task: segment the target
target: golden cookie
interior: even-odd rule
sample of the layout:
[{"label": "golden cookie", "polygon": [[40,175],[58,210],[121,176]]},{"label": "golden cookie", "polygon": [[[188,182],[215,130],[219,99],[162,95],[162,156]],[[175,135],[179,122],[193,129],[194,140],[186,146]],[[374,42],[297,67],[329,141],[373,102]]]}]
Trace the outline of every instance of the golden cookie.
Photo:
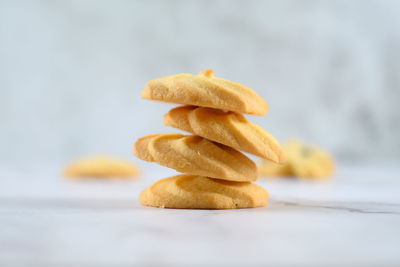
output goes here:
[{"label": "golden cookie", "polygon": [[260,175],[271,176],[290,176],[292,175],[292,171],[289,165],[287,162],[284,164],[280,164],[272,162],[264,161],[263,161],[258,168],[259,172]]},{"label": "golden cookie", "polygon": [[266,103],[259,95],[249,88],[243,85],[220,78],[215,78],[213,70],[204,70],[197,75],[185,74],[179,74],[160,78],[149,81],[141,94],[142,98],[167,102],[190,105],[215,108],[256,115],[264,115],[268,112],[268,107]]},{"label": "golden cookie", "polygon": [[[291,167],[294,175],[298,177],[310,178],[321,179],[326,178],[332,175],[334,170],[334,164],[332,159],[330,155],[320,149],[314,147],[297,144],[297,149],[293,148],[294,152],[290,156]],[[293,146],[296,146],[296,143],[293,143]]]},{"label": "golden cookie", "polygon": [[271,161],[281,163],[285,161],[285,155],[278,141],[269,133],[260,127],[248,121],[240,114],[233,112],[225,112],[221,110],[199,107],[187,106],[175,108],[164,115],[163,120],[165,125],[174,127],[231,147],[271,160]]},{"label": "golden cookie", "polygon": [[124,178],[133,177],[138,175],[138,169],[131,163],[127,161],[119,159],[106,156],[96,156],[78,160],[72,163],[66,168],[64,172],[65,176],[70,177],[92,177],[103,178],[107,177],[111,178],[120,177],[126,177]]},{"label": "golden cookie", "polygon": [[215,143],[198,136],[186,136],[178,134],[159,134],[157,135],[151,135],[140,138],[135,142],[133,150],[134,154],[139,158],[148,161],[155,162],[159,164],[176,170],[180,172],[196,175],[199,175],[232,181],[255,181],[258,175],[255,163],[238,151],[234,149],[221,144]]},{"label": "golden cookie", "polygon": [[261,187],[255,184],[244,182],[235,182],[206,178],[208,177],[193,175],[178,175],[157,181],[152,185],[144,190],[139,196],[139,200],[143,205],[166,208],[189,209],[224,209],[249,208],[265,206],[268,199],[268,193]]},{"label": "golden cookie", "polygon": [[275,164],[267,162],[263,163],[259,168],[260,174],[267,175],[286,175],[284,176],[290,175],[303,178],[321,179],[326,178],[332,175],[334,170],[334,162],[330,155],[318,148],[305,145],[297,141],[290,141],[283,146],[285,152],[287,156],[287,160],[286,164],[278,166]]}]

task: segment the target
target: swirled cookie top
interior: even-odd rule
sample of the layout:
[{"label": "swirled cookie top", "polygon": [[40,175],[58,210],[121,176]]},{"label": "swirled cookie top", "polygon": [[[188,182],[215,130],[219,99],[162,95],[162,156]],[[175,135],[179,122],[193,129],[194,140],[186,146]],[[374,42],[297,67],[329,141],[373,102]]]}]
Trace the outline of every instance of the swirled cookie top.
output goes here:
[{"label": "swirled cookie top", "polygon": [[155,162],[159,164],[187,174],[200,175],[220,179],[234,181],[255,181],[258,175],[255,163],[238,151],[234,149],[218,143],[212,142],[199,136],[188,136],[177,134],[156,134],[139,138],[135,143],[133,149],[134,154],[139,158],[146,161]]},{"label": "swirled cookie top", "polygon": [[285,155],[278,141],[269,133],[260,127],[246,120],[242,115],[235,112],[225,112],[216,109],[190,106],[182,106],[170,110],[163,118],[164,124],[170,126],[192,133],[216,142],[265,158],[277,163],[283,163],[285,160]]},{"label": "swirled cookie top", "polygon": [[145,99],[156,100],[166,102],[190,105],[214,108],[261,116],[265,115],[268,111],[268,105],[258,94],[251,89],[238,83],[215,77],[213,70],[204,70],[197,75],[187,74],[183,73],[155,79],[148,82],[145,87],[140,96]]}]

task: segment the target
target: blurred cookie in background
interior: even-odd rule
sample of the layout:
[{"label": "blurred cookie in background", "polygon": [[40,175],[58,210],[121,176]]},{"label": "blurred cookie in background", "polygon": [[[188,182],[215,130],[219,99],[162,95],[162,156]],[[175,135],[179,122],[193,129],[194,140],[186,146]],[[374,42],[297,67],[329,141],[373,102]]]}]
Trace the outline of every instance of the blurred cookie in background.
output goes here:
[{"label": "blurred cookie in background", "polygon": [[283,145],[283,150],[285,151],[287,160],[285,164],[278,164],[265,160],[260,163],[258,169],[261,176],[291,176],[308,179],[324,179],[328,178],[332,175],[335,168],[333,158],[326,152],[315,146],[305,144],[297,140],[291,140]]},{"label": "blurred cookie in background", "polygon": [[68,178],[74,179],[79,178],[87,178],[110,179],[131,179],[136,177],[139,175],[139,171],[138,167],[131,162],[123,159],[117,158],[112,157],[104,155],[96,155],[98,156],[93,156],[79,159],[69,164],[65,169],[63,173]]}]

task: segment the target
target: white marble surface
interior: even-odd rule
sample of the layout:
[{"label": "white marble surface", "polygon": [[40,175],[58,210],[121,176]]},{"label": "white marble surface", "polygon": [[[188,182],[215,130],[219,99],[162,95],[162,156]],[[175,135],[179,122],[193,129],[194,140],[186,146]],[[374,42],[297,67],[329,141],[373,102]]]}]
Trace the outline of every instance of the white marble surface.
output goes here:
[{"label": "white marble surface", "polygon": [[207,210],[173,210],[142,207],[137,200],[139,191],[156,179],[174,173],[160,166],[146,165],[143,176],[138,181],[76,182],[63,180],[59,174],[57,165],[30,168],[0,167],[0,266],[198,266],[255,266],[400,266],[400,186],[399,167],[361,167],[341,168],[332,181],[316,183],[284,179],[278,180],[261,179],[257,182],[270,192],[271,198],[267,207],[254,209],[211,211]]}]

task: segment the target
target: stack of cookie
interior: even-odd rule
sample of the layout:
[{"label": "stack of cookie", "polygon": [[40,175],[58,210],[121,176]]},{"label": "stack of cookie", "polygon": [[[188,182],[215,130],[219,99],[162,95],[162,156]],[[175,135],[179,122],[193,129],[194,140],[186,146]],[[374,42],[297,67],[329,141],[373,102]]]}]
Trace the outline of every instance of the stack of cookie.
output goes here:
[{"label": "stack of cookie", "polygon": [[193,134],[195,135],[165,134],[154,134],[140,138],[135,142],[133,150],[135,155],[140,159],[157,163],[176,170],[185,174],[159,180],[141,193],[139,199],[143,205],[170,208],[217,209],[246,208],[264,206],[268,199],[268,193],[261,187],[250,182],[257,179],[258,173],[256,164],[238,150],[259,156],[277,163],[285,162],[285,156],[277,140],[271,135],[260,127],[246,120],[240,113],[259,115],[266,115],[268,107],[264,100],[251,89],[240,84],[219,78],[215,78],[212,70],[204,70],[197,75],[185,74],[178,74],[149,81],[141,94],[142,98],[186,105],[170,110],[164,117],[164,124]]}]

